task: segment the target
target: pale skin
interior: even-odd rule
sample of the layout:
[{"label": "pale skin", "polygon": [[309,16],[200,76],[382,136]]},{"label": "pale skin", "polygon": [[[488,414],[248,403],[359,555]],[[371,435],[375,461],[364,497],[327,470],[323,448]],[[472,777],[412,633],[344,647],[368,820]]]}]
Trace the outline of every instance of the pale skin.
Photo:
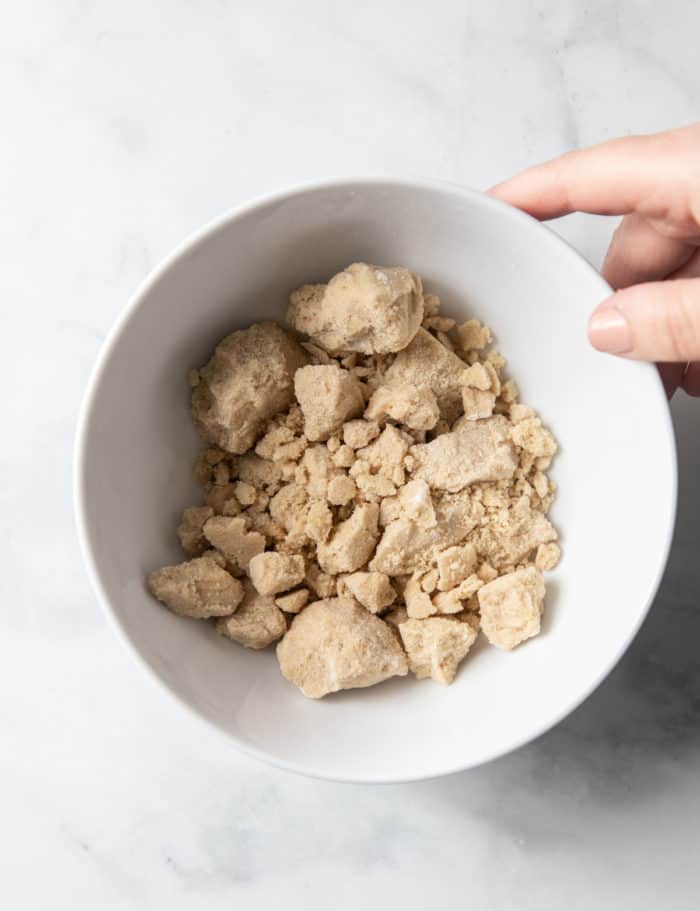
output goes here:
[{"label": "pale skin", "polygon": [[488,193],[545,221],[578,211],[606,215],[624,216],[611,241],[601,272],[616,293],[601,302],[590,317],[587,337],[596,349],[625,358],[657,362],[669,397],[679,386],[692,396],[700,396],[700,124],[663,133],[617,139],[570,153],[530,168],[491,189]]}]

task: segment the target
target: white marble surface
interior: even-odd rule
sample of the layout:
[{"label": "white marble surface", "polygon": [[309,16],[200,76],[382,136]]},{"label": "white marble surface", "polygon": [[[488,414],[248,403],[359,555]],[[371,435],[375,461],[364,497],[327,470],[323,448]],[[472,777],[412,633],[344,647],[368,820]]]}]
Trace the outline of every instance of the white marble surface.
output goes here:
[{"label": "white marble surface", "polygon": [[[527,0],[345,3],[202,0],[8,1],[0,9],[0,181],[1,315],[0,354],[4,393],[0,581],[0,899],[7,908],[216,909],[402,907],[465,905],[493,910],[553,909],[695,909],[700,886],[697,845],[700,814],[700,680],[698,408],[682,397],[674,406],[681,458],[680,516],[669,570],[647,623],[617,670],[583,707],[548,735],[511,756],[466,774],[416,785],[369,787],[318,783],[272,770],[236,754],[162,696],[124,652],[100,613],[81,566],[73,526],[70,483],[72,437],[79,402],[99,344],[135,286],[176,242],[224,209],[270,189],[322,175],[396,173],[430,175],[483,187],[536,159],[619,133],[662,128],[695,119],[700,91],[700,6],[690,0]],[[581,216],[556,226],[596,263],[604,250],[610,224]]]}]

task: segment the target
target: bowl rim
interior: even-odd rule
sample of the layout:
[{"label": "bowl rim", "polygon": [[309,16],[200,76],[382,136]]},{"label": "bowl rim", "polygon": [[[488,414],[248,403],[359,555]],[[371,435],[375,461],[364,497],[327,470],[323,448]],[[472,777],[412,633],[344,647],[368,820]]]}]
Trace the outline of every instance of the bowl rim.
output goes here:
[{"label": "bowl rim", "polygon": [[393,187],[408,190],[438,191],[491,207],[503,216],[526,224],[557,252],[586,267],[598,281],[602,299],[613,290],[583,255],[566,240],[530,215],[478,190],[445,180],[407,176],[387,177],[378,175],[319,179],[289,186],[257,196],[248,202],[232,207],[189,234],[141,282],[113,324],[102,343],[89,377],[77,420],[73,454],[73,504],[80,549],[93,590],[114,633],[144,672],[177,704],[229,745],[233,745],[244,754],[283,770],[318,779],[357,784],[387,784],[426,780],[454,774],[488,763],[535,740],[557,725],[583,703],[602,683],[618,663],[636,636],[656,596],[667,563],[674,532],[677,508],[678,482],[677,450],[670,409],[658,371],[650,363],[639,366],[655,374],[657,392],[663,405],[663,423],[670,454],[670,491],[663,545],[646,601],[612,659],[586,688],[565,706],[527,733],[471,762],[453,763],[396,775],[337,775],[304,763],[285,760],[245,742],[200,712],[186,698],[175,691],[142,654],[137,642],[111,603],[105,587],[88,529],[85,483],[87,443],[100,383],[113,351],[131,319],[151,290],[181,257],[191,253],[229,224],[261,209],[319,190]]}]

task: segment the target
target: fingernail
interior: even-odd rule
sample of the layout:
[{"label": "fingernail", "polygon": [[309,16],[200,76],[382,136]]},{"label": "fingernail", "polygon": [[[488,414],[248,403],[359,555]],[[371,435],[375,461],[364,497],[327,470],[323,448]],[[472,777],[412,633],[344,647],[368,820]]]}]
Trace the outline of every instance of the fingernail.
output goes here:
[{"label": "fingernail", "polygon": [[628,321],[622,312],[615,306],[609,306],[596,310],[591,316],[588,327],[588,336],[591,343],[597,350],[613,354],[623,354],[629,352],[633,347],[632,333]]}]

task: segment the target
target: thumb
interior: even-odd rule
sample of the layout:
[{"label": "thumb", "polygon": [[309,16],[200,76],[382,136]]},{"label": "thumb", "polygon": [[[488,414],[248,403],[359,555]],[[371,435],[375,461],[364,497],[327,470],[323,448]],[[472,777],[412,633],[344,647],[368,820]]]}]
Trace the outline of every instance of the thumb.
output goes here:
[{"label": "thumb", "polygon": [[588,334],[591,344],[598,350],[634,359],[649,361],[700,361],[700,278],[640,284],[619,291],[601,303],[589,320]]}]

